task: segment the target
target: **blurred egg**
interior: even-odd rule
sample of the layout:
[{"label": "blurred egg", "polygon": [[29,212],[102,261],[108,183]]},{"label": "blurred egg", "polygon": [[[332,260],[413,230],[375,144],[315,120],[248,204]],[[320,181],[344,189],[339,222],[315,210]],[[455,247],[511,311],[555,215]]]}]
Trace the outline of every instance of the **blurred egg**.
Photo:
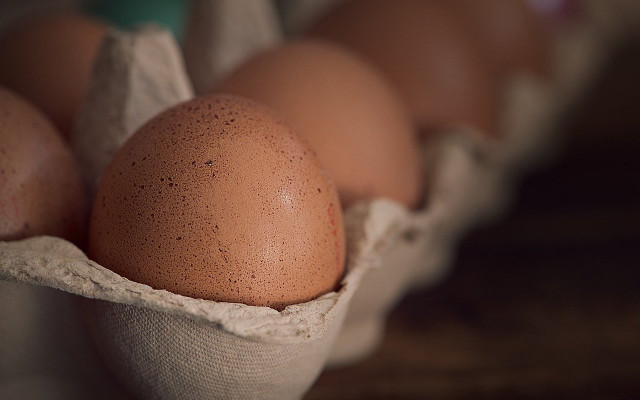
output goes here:
[{"label": "blurred egg", "polygon": [[38,16],[22,21],[12,27],[0,37],[0,84],[16,91],[40,108],[66,137],[70,135],[75,115],[88,88],[92,66],[106,29],[105,24],[79,14],[59,13]]},{"label": "blurred egg", "polygon": [[258,55],[242,65],[217,87],[216,91],[241,95],[266,104],[288,120],[299,135],[306,139],[336,182],[344,208],[357,201],[380,197],[388,197],[411,207],[419,206],[421,198],[421,175],[418,151],[418,139],[404,104],[393,89],[376,70],[349,51],[325,42],[308,40],[291,42]]},{"label": "blurred egg", "polygon": [[0,240],[15,240],[38,235],[49,235],[62,237],[77,243],[82,243],[86,216],[85,196],[79,175],[71,153],[54,127],[37,109],[15,94],[0,87]]},{"label": "blurred egg", "polygon": [[502,75],[520,71],[542,76],[548,75],[549,61],[547,32],[543,22],[526,0],[441,0],[446,4],[451,6],[476,33],[483,43],[483,47],[488,53],[497,74]]},{"label": "blurred egg", "polygon": [[92,211],[89,240],[89,256],[104,266],[131,280],[190,297],[271,307],[281,309],[290,304],[305,302],[335,289],[344,272],[345,244],[342,216],[336,189],[314,154],[300,138],[272,112],[252,101],[230,96],[209,96],[182,103],[156,116],[135,133],[117,154],[101,182]]},{"label": "blurred egg", "polygon": [[470,125],[488,134],[494,134],[496,130],[498,109],[498,92],[490,65],[469,30],[449,10],[431,2],[422,0],[355,0],[341,4],[319,20],[309,33],[338,42],[358,52],[384,71],[409,104],[410,110],[423,132],[430,132],[448,125]]}]

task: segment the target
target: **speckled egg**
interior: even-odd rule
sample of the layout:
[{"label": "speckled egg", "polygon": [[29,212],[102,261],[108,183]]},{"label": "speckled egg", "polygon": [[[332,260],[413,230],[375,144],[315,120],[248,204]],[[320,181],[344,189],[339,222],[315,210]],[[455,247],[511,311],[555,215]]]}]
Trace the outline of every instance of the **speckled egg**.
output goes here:
[{"label": "speckled egg", "polygon": [[341,3],[322,17],[310,28],[308,35],[320,37],[337,42],[357,52],[383,71],[389,80],[394,84],[409,106],[412,115],[420,126],[421,132],[427,134],[452,125],[468,125],[490,135],[496,133],[499,104],[499,90],[489,62],[472,33],[449,9],[433,1],[417,0],[354,0]]},{"label": "speckled egg", "polygon": [[83,240],[86,217],[86,200],[81,180],[70,150],[63,141],[60,135],[46,117],[33,106],[13,92],[0,87],[0,240],[13,240],[40,235],[60,236],[80,244]]},{"label": "speckled egg", "polygon": [[217,87],[217,91],[241,95],[264,103],[285,117],[299,134],[316,150],[321,161],[336,182],[343,206],[348,207],[356,202],[379,197],[390,198],[410,207],[420,206],[422,182],[418,151],[418,135],[405,105],[393,88],[376,69],[348,50],[327,42],[312,40],[292,41],[258,55],[242,65]]},{"label": "speckled egg", "polygon": [[337,191],[312,150],[279,117],[263,106],[240,97],[213,95],[182,103],[156,116],[136,132],[117,154],[101,182],[92,211],[89,239],[89,254],[93,260],[131,280],[190,297],[283,309],[287,305],[308,301],[335,289],[344,272],[345,258],[345,241],[341,211]]}]

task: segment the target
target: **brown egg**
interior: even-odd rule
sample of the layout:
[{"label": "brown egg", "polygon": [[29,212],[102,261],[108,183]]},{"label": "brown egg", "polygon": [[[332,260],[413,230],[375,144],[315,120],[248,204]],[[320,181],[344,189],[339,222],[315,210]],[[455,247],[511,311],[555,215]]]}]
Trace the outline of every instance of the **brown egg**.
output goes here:
[{"label": "brown egg", "polygon": [[92,65],[105,32],[106,26],[100,22],[78,14],[65,13],[37,16],[16,24],[0,38],[0,84],[16,91],[40,108],[54,123],[65,136],[69,137],[75,115],[88,88]]},{"label": "brown egg", "polygon": [[335,289],[343,274],[345,259],[345,241],[341,211],[335,187],[312,151],[288,126],[269,110],[251,101],[231,96],[209,96],[182,103],[158,115],[137,131],[118,153],[103,178],[93,207],[89,239],[89,253],[91,258],[128,279],[190,297],[271,307],[280,309],[287,305],[308,301]]},{"label": "brown egg", "polygon": [[413,116],[419,124],[423,132],[428,132],[446,125],[459,124],[471,125],[489,134],[496,132],[498,109],[498,90],[488,62],[468,29],[445,7],[423,0],[356,0],[343,3],[318,21],[308,34],[333,40],[358,52],[384,71],[407,101]]},{"label": "brown egg", "polygon": [[541,76],[548,75],[549,59],[547,31],[543,21],[531,6],[524,0],[440,0],[445,4],[450,5],[455,12],[460,15],[482,41],[483,47],[489,56],[495,70],[498,75],[510,74],[514,72],[521,71]]},{"label": "brown egg", "polygon": [[80,243],[83,238],[86,217],[85,196],[79,175],[71,153],[54,127],[37,109],[15,94],[0,87],[0,240],[14,240],[39,235],[49,235],[62,237]]},{"label": "brown egg", "polygon": [[336,182],[343,206],[347,207],[357,201],[380,197],[388,197],[411,207],[418,206],[421,198],[421,178],[418,151],[418,139],[404,104],[393,89],[376,70],[349,51],[325,42],[307,40],[290,42],[254,57],[235,71],[215,90],[248,97],[268,105],[286,118],[301,136],[305,138],[317,152],[319,158]]}]

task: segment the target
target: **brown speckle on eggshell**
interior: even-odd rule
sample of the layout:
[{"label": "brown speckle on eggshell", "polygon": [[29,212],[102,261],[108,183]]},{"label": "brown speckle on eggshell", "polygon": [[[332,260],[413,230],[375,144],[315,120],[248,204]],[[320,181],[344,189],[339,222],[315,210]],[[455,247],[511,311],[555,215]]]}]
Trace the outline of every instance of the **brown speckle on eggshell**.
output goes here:
[{"label": "brown speckle on eggshell", "polygon": [[308,301],[335,289],[344,271],[345,247],[341,212],[335,187],[313,153],[301,139],[271,111],[251,101],[231,96],[209,96],[182,103],[158,115],[141,128],[121,149],[108,169],[100,185],[93,209],[89,237],[91,258],[128,279],[190,297],[271,307],[281,309],[287,305]]},{"label": "brown speckle on eggshell", "polygon": [[266,104],[290,121],[295,130],[317,151],[319,158],[336,182],[344,208],[358,202],[380,197],[390,198],[412,208],[420,205],[422,197],[422,181],[418,150],[419,144],[416,130],[400,96],[376,69],[349,50],[324,41],[312,40],[292,41],[257,55],[242,65],[216,88],[217,91],[241,95]]}]

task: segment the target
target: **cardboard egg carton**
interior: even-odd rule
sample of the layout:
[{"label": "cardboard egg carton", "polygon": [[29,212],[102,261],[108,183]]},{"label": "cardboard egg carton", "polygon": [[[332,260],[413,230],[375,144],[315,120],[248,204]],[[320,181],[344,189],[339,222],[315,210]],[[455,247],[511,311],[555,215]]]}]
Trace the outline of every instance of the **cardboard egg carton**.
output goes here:
[{"label": "cardboard egg carton", "polygon": [[[341,366],[361,360],[373,352],[382,338],[387,315],[407,291],[436,284],[444,277],[451,266],[458,240],[472,227],[499,217],[508,207],[517,181],[521,175],[553,158],[563,140],[557,128],[568,110],[588,89],[606,60],[608,49],[622,34],[600,0],[585,2],[586,14],[584,19],[556,32],[552,45],[552,79],[547,81],[524,74],[510,76],[503,92],[500,129],[497,141],[463,126],[452,127],[442,132],[440,141],[428,143],[431,148],[424,152],[427,169],[433,173],[428,184],[428,199],[421,211],[411,212],[396,204],[406,214],[391,243],[380,255],[379,263],[364,278],[352,301],[341,333],[328,361],[328,366]],[[341,0],[280,0],[286,32],[299,33],[318,16]],[[373,200],[367,207],[375,208],[380,200]]]},{"label": "cardboard egg carton", "polygon": [[[424,159],[429,171],[429,196],[422,210],[412,211],[390,200],[380,199],[359,203],[345,211],[348,263],[341,289],[304,304],[293,305],[280,312],[267,308],[189,298],[130,281],[90,260],[75,246],[59,238],[43,237],[0,243],[0,280],[0,313],[9,317],[0,326],[0,353],[5,360],[27,360],[18,375],[10,361],[0,363],[0,397],[9,398],[28,387],[58,387],[59,398],[82,397],[89,385],[106,398],[121,398],[128,391],[142,398],[239,398],[282,399],[302,397],[326,365],[345,365],[363,358],[375,349],[383,334],[387,314],[408,290],[435,284],[449,271],[458,240],[471,226],[497,217],[506,209],[516,177],[543,160],[560,138],[553,128],[570,105],[582,94],[606,57],[605,50],[614,34],[605,34],[608,24],[593,18],[557,35],[554,82],[542,82],[526,76],[513,77],[505,92],[501,142],[492,142],[463,126],[449,128],[440,141],[424,150]],[[161,110],[192,97],[194,92],[204,92],[246,58],[284,39],[271,1],[220,0],[216,2],[194,1],[184,46],[186,65],[170,33],[152,25],[129,32],[109,31],[96,60],[92,85],[78,120],[73,146],[89,187],[94,191],[111,158],[136,129]],[[42,325],[42,307],[48,305],[47,322],[55,327],[65,324],[73,335],[52,338],[46,332],[32,333]],[[24,336],[42,342],[24,353]],[[40,368],[37,359],[51,359],[51,368]],[[62,367],[70,372],[62,377],[51,372]],[[110,371],[127,390],[114,383],[106,370]],[[89,336],[103,361],[96,360]],[[23,386],[13,384],[19,374]],[[35,305],[25,309],[26,300]]]}]

